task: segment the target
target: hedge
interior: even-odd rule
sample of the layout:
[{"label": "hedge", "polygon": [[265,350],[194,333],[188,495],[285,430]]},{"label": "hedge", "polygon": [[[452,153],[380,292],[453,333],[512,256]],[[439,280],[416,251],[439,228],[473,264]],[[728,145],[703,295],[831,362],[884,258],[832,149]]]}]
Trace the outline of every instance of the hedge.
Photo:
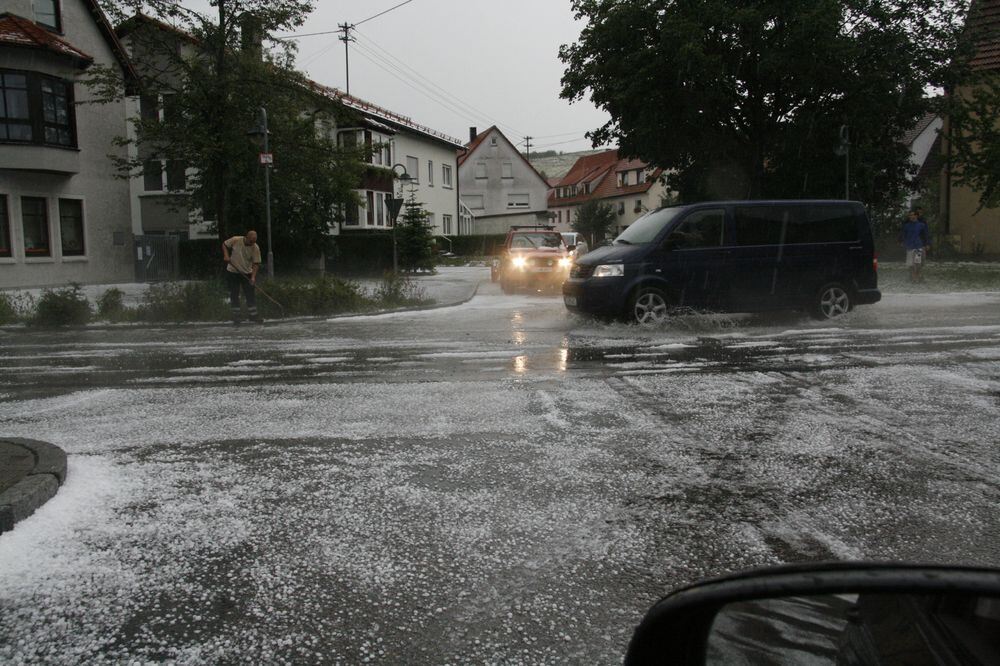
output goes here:
[{"label": "hedge", "polygon": [[450,250],[455,254],[461,256],[484,256],[498,254],[506,239],[506,234],[489,235],[450,236],[451,243],[440,237],[435,239],[439,250]]}]

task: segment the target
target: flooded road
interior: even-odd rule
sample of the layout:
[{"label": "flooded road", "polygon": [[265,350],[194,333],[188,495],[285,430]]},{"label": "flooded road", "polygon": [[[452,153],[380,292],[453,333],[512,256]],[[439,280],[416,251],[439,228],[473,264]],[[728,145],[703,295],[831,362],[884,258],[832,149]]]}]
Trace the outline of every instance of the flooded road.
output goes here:
[{"label": "flooded road", "polygon": [[707,576],[766,564],[823,559],[884,559],[1000,566],[1000,293],[893,295],[834,324],[819,324],[795,315],[689,315],[652,330],[575,318],[551,295],[504,296],[489,283],[466,305],[439,310],[236,328],[218,325],[132,329],[117,327],[46,333],[0,331],[0,433],[52,441],[70,453],[69,480],[53,500],[0,541],[0,661],[88,662],[163,659],[189,663],[237,662],[618,663],[643,610],[670,588]]}]

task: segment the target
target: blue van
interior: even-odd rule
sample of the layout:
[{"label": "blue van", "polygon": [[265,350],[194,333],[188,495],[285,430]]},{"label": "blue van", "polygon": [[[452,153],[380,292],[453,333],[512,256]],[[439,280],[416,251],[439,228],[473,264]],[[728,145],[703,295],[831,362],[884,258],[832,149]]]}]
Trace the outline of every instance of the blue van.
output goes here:
[{"label": "blue van", "polygon": [[877,303],[882,297],[877,287],[877,262],[870,225],[864,206],[856,201],[745,201],[711,202],[663,208],[648,213],[625,230],[610,246],[602,247],[578,259],[563,287],[564,303],[571,311],[624,319],[644,324],[664,321],[674,307],[736,312],[794,309],[806,310],[822,320],[844,315],[856,305]]}]

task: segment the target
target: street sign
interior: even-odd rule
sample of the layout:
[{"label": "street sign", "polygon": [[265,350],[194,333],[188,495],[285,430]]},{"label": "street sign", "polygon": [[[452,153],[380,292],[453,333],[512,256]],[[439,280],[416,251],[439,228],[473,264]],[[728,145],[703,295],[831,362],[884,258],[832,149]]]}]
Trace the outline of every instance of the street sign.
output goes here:
[{"label": "street sign", "polygon": [[274,162],[272,153],[260,153],[259,158],[260,164],[268,166],[273,165]]},{"label": "street sign", "polygon": [[386,199],[388,210],[392,222],[394,225],[404,202],[404,198],[390,198],[392,197]]}]

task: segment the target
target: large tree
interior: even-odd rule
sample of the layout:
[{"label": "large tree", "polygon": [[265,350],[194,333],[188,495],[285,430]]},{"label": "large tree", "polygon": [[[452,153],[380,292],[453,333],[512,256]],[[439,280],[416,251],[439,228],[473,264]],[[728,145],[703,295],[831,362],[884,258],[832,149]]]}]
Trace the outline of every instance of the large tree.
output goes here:
[{"label": "large tree", "polygon": [[908,149],[898,141],[928,107],[925,90],[942,83],[957,41],[963,8],[957,3],[934,0],[573,0],[576,15],[587,22],[577,43],[561,47],[560,56],[566,65],[562,96],[574,101],[587,96],[612,119],[589,134],[596,146],[617,143],[624,154],[640,157],[668,170],[668,182],[684,202],[709,198],[843,197],[845,189],[844,159],[835,155],[842,125],[848,125],[851,137],[851,196],[872,205],[891,205],[899,200],[909,181]]},{"label": "large tree", "polygon": [[[259,108],[267,110],[271,153],[275,160],[271,178],[273,226],[277,254],[285,257],[315,255],[327,248],[335,209],[356,202],[353,190],[361,180],[363,149],[341,149],[331,137],[328,128],[346,123],[347,111],[318,94],[310,82],[295,69],[292,43],[273,36],[299,27],[313,5],[305,0],[212,0],[210,13],[187,10],[171,0],[120,0],[117,10],[118,17],[134,16],[139,11],[177,29],[173,30],[148,22],[129,34],[139,77],[140,94],[147,100],[162,100],[163,113],[147,113],[131,120],[135,131],[121,142],[138,144],[135,158],[118,163],[123,177],[137,177],[158,160],[190,170],[181,203],[216,223],[220,239],[253,226],[264,232],[264,199],[263,170],[256,159],[261,147],[248,132],[259,125]],[[107,101],[123,94],[111,77],[98,70],[90,82]]]}]

